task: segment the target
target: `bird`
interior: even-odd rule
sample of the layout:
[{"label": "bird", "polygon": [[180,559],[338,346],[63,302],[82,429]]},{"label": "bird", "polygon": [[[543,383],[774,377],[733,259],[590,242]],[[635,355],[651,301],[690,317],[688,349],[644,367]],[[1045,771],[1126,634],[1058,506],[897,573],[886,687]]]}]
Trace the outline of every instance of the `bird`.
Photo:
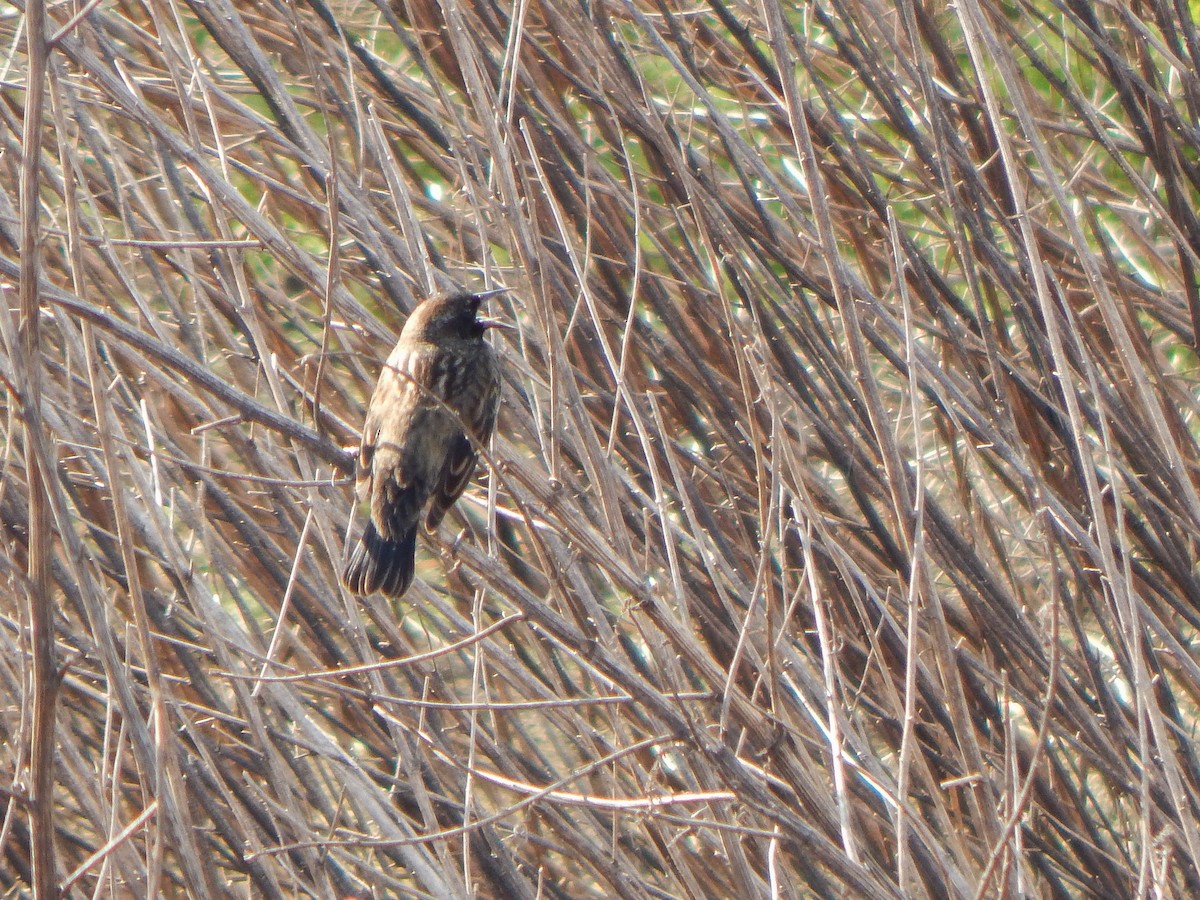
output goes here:
[{"label": "bird", "polygon": [[364,596],[376,592],[398,599],[409,589],[414,577],[417,534],[423,510],[426,529],[432,533],[465,489],[477,466],[478,448],[489,440],[497,418],[502,370],[497,355],[484,339],[489,328],[513,326],[478,314],[484,299],[506,289],[473,293],[458,291],[431,297],[415,306],[380,374],[367,410],[356,467],[356,499],[370,508],[364,531],[342,572],[342,582],[351,593]]}]

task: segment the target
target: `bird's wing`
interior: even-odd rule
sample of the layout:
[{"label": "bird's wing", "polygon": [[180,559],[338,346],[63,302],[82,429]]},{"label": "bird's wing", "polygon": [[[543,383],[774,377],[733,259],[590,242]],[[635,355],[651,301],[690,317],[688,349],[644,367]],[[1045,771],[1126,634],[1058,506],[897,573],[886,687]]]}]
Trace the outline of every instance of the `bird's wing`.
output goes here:
[{"label": "bird's wing", "polygon": [[426,519],[426,528],[430,531],[436,530],[447,511],[454,504],[464,491],[474,472],[478,456],[474,446],[465,434],[460,434],[454,443],[444,465],[436,492],[433,497]]},{"label": "bird's wing", "polygon": [[[426,519],[426,528],[430,531],[435,531],[447,511],[463,493],[475,470],[478,456],[477,445],[465,434],[459,433],[452,442],[443,465]],[[493,430],[498,411],[500,394],[498,377],[485,378],[486,389],[478,397],[476,408],[462,410],[463,422],[470,430],[479,444],[486,443]]]},{"label": "bird's wing", "polygon": [[356,471],[356,488],[361,499],[366,500],[370,496],[374,479],[377,448],[395,443],[400,436],[396,433],[401,411],[418,403],[419,388],[393,364],[394,355],[382,369],[370,401],[362,433]]},{"label": "bird's wing", "polygon": [[370,403],[363,432],[357,471],[357,491],[360,499],[370,503],[372,523],[385,538],[404,534],[415,527],[426,499],[436,486],[442,463],[455,432],[441,403],[428,389],[435,377],[436,353],[396,349],[381,372]]}]

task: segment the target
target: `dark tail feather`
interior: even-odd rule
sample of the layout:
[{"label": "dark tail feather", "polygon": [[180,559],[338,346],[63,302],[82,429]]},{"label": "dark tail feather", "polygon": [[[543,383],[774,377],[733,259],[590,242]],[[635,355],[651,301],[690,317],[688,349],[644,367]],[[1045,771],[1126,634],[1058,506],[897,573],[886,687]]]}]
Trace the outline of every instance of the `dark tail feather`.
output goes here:
[{"label": "dark tail feather", "polygon": [[360,541],[355,548],[342,574],[342,580],[347,589],[358,595],[365,595],[377,591],[394,598],[402,596],[410,586],[414,576],[415,565],[416,527],[411,528],[400,540],[395,541],[383,538],[369,520]]}]

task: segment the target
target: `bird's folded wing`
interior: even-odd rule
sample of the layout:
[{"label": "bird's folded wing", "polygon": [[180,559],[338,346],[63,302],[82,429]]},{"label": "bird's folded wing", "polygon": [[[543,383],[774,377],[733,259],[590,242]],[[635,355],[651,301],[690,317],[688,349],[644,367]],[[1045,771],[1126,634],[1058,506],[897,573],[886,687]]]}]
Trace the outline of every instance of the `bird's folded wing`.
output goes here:
[{"label": "bird's folded wing", "polygon": [[356,489],[360,500],[366,501],[371,498],[375,481],[382,476],[394,479],[399,462],[407,455],[412,433],[420,431],[421,420],[441,404],[424,387],[432,378],[432,354],[416,352],[397,347],[381,371],[375,390],[372,396],[362,434],[356,474]]},{"label": "bird's folded wing", "polygon": [[426,528],[430,531],[436,530],[447,511],[463,493],[475,470],[477,461],[477,454],[470,440],[464,435],[460,435],[450,450],[444,466],[426,518]]},{"label": "bird's folded wing", "polygon": [[[478,459],[477,444],[464,434],[460,434],[451,445],[427,514],[426,527],[430,532],[436,530],[447,511],[460,497],[474,473]],[[493,430],[498,410],[499,392],[499,382],[492,382],[485,393],[480,396],[477,409],[464,411],[464,425],[469,428],[476,441],[486,443]]]}]

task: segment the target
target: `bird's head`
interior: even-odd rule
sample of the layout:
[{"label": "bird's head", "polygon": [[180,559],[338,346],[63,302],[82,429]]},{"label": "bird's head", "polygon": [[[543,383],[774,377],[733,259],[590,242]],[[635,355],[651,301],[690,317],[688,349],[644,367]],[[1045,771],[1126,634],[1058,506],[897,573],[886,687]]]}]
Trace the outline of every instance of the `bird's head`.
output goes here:
[{"label": "bird's head", "polygon": [[501,321],[479,316],[480,307],[487,297],[500,293],[507,289],[498,289],[478,293],[456,292],[431,297],[417,306],[403,328],[402,339],[439,344],[448,341],[463,341],[481,338],[489,327],[509,327]]}]

